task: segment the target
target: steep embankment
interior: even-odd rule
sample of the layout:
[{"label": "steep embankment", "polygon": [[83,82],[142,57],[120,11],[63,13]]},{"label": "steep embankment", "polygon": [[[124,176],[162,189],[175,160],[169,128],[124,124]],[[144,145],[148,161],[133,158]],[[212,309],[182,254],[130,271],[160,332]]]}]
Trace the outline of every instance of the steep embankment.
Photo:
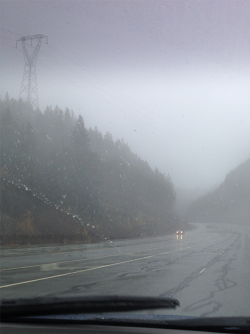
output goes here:
[{"label": "steep embankment", "polygon": [[223,183],[215,190],[198,199],[189,206],[188,213],[188,218],[192,221],[202,222],[233,223],[250,224],[250,159],[249,159],[233,170],[228,173]]},{"label": "steep embankment", "polygon": [[0,224],[0,238],[1,244],[18,244],[35,243],[76,242],[82,242],[101,239],[90,227],[84,226],[81,219],[54,206],[45,197],[32,192],[32,191],[23,185],[1,179]]}]

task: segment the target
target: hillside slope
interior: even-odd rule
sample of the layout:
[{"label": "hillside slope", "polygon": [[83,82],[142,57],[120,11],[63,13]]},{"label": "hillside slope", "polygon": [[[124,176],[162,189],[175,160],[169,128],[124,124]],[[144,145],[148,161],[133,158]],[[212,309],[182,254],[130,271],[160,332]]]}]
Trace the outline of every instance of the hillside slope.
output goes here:
[{"label": "hillside slope", "polygon": [[[131,238],[135,237],[161,235],[174,232],[178,223],[174,209],[175,199],[175,189],[170,177],[166,176],[157,169],[152,170],[148,163],[135,154],[123,140],[114,140],[109,132],[104,135],[96,129],[86,129],[82,115],[77,117],[68,108],[64,111],[58,108],[47,107],[45,111],[33,110],[21,100],[9,99],[7,94],[4,100],[0,100],[0,188],[3,206],[0,212],[15,220],[18,224],[32,220],[35,227],[29,229],[46,235],[48,232],[57,235],[61,233],[75,236],[79,229],[92,227],[96,234],[102,239]],[[47,208],[47,219],[39,220],[39,215],[32,211],[35,193],[45,200],[47,207],[37,205],[41,209],[40,216],[44,215]],[[56,211],[64,212],[67,216],[78,217],[81,223],[74,224],[63,217],[59,219]],[[18,191],[19,186],[29,189],[30,193]],[[61,220],[65,222],[64,228],[69,229],[64,233],[60,225]],[[10,190],[10,184],[17,187]],[[19,206],[24,207],[16,213]],[[49,219],[55,215],[56,219]],[[52,222],[47,225],[47,220]]]},{"label": "hillside slope", "polygon": [[223,183],[215,190],[198,199],[189,206],[188,213],[188,218],[192,221],[202,222],[233,223],[250,224],[250,159],[249,159],[233,170],[228,173]]}]

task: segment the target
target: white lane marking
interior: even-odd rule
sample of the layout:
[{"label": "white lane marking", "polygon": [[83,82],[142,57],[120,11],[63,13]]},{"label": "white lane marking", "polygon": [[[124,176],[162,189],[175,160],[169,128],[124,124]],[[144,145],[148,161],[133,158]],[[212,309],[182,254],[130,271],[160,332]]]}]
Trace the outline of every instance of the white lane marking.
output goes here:
[{"label": "white lane marking", "polygon": [[[171,253],[180,251],[180,249],[176,250],[174,250],[170,251],[147,256],[138,258],[137,259],[133,259],[120,262],[113,263],[106,265],[98,266],[90,268],[62,274],[47,277],[30,280],[6,285],[0,286],[0,289],[3,288],[31,283],[39,281],[52,279],[60,277],[72,275],[84,272],[91,271],[104,268],[110,267],[127,263],[129,263],[137,261],[164,255]],[[192,248],[197,246],[198,245],[195,245],[187,247],[181,249],[181,251],[187,249]],[[204,244],[204,242],[203,242],[199,244]]]},{"label": "white lane marking", "polygon": [[205,269],[203,269],[198,273],[201,273],[207,268],[203,268]]},{"label": "white lane marking", "polygon": [[[153,248],[149,248],[144,250],[140,250],[133,252],[128,252],[110,255],[103,256],[99,257],[86,258],[82,259],[70,260],[56,262],[58,264],[68,263],[75,262],[85,261],[99,259],[105,258],[118,256],[125,255],[132,255],[139,252],[143,252],[155,250],[165,248],[171,247],[174,245],[165,245],[167,246]],[[9,271],[14,270],[31,268],[36,267],[41,267],[42,265],[51,264],[49,263],[43,263],[34,265],[18,267],[6,268],[0,269],[0,273],[2,271]],[[220,239],[222,237],[214,239],[212,241]],[[55,262],[51,262],[54,263],[56,263]]]},{"label": "white lane marking", "polygon": [[[132,253],[122,253],[97,257],[84,258],[73,260],[69,260],[56,262],[58,264],[68,263],[75,262],[92,260],[105,258],[118,256],[123,255],[133,255],[134,253],[141,252],[149,250],[152,250],[164,248],[166,247],[161,247],[159,248],[153,248],[144,250],[136,251]],[[43,265],[47,265],[55,263],[55,262],[49,263],[42,263],[40,264],[27,266],[17,267],[8,268],[0,269],[0,271],[7,271],[21,269],[31,268],[35,267],[39,267]]]},{"label": "white lane marking", "polygon": [[43,271],[48,271],[55,270],[59,269],[58,263],[49,263],[47,264],[41,264],[40,266],[40,270]]},{"label": "white lane marking", "polygon": [[[116,254],[109,255],[98,257],[83,258],[74,260],[70,260],[55,262],[58,264],[68,263],[75,262],[92,260],[105,258],[118,256],[125,255],[132,255],[139,252],[143,252],[151,250],[153,250],[165,248],[170,246],[162,246],[164,247],[151,248],[144,250],[140,250],[133,252],[128,252]],[[8,268],[0,269],[0,271],[4,271],[30,268],[35,267],[39,267],[43,265],[43,264],[38,264],[36,265],[32,265],[28,266],[18,267]],[[46,265],[53,264],[54,262],[50,263],[44,263],[45,266]]]}]

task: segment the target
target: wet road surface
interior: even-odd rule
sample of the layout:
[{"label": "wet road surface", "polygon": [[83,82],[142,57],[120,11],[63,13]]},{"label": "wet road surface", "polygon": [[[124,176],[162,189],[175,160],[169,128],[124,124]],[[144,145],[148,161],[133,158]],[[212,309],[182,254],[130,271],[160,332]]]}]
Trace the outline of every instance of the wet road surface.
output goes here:
[{"label": "wet road surface", "polygon": [[109,242],[87,245],[56,246],[1,249],[0,294],[2,298],[14,298],[42,296],[103,295],[129,295],[160,296],[177,298],[182,305],[175,310],[163,310],[148,312],[152,313],[200,316],[249,316],[250,312],[250,228],[242,225],[232,225],[196,224],[196,230],[186,232],[182,237],[176,235],[161,237]]}]

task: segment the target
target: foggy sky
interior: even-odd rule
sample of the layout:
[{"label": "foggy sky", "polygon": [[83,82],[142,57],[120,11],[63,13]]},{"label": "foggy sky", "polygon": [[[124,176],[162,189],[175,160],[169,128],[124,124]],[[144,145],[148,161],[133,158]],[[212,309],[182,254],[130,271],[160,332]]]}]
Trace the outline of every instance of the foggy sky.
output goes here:
[{"label": "foggy sky", "polygon": [[82,114],[87,127],[97,126],[101,132],[111,131],[114,138],[124,138],[133,151],[166,174],[170,174],[175,186],[189,188],[213,186],[223,180],[227,172],[250,157],[250,2],[237,0],[199,1],[158,0],[140,1],[65,1],[61,0],[45,1],[19,1],[1,0],[1,96],[8,92],[11,97],[18,98],[24,64],[21,45],[16,50],[16,40],[22,36],[37,34],[47,35],[49,43],[42,45],[37,64],[37,74],[40,110],[44,110],[47,105],[72,108],[76,114]]}]

